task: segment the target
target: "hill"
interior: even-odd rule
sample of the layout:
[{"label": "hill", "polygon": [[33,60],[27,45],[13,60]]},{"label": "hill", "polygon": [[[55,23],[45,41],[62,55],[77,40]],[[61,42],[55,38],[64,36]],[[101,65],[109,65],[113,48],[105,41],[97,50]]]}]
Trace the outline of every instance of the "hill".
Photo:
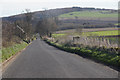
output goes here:
[{"label": "hill", "polygon": [[[107,9],[91,8],[87,8],[75,7],[71,7],[69,8],[63,8],[53,9],[42,11],[32,12],[32,23],[34,26],[35,27],[38,22],[42,19],[45,18],[44,15],[48,17],[57,17],[58,15],[59,21],[59,25],[58,23],[59,27],[58,30],[61,29],[68,29],[75,28],[79,25],[88,24],[91,26],[98,27],[102,27],[106,26],[106,27],[110,26],[114,27],[114,24],[118,23],[117,22],[117,16],[116,18],[117,14],[115,13],[119,12],[117,10]],[[15,15],[7,17],[3,17],[2,20],[3,21],[8,21],[13,22],[20,19],[24,19],[25,15],[26,14],[18,14],[20,15]],[[75,24],[75,26],[73,26],[71,25]],[[77,21],[76,19],[77,17]]]},{"label": "hill", "polygon": [[[43,16],[42,15],[44,14],[48,16],[49,17],[57,16],[61,15],[61,16],[61,17],[67,15],[64,13],[68,13],[68,15],[70,11],[71,12],[76,13],[76,11],[97,11],[95,10],[102,11],[108,11],[117,12],[117,10],[107,9],[102,9],[96,8],[98,9],[94,8],[87,8],[75,7],[72,7],[68,8],[63,8],[53,9],[42,11],[31,12],[33,13],[33,18],[41,19]],[[5,21],[3,20],[11,21],[15,21],[17,19],[24,18],[24,14],[18,14],[20,15],[15,15],[7,17],[3,17],[2,20]],[[62,15],[60,14],[64,14]],[[77,12],[77,14],[78,14],[78,13]]]}]

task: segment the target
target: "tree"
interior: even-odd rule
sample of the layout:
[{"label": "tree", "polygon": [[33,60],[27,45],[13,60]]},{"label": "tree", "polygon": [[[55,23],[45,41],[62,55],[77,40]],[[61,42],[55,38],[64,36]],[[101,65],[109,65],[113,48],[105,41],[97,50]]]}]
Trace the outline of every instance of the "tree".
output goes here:
[{"label": "tree", "polygon": [[2,24],[2,45],[3,47],[7,47],[15,43],[20,43],[20,40],[18,40],[19,38],[19,36],[14,35],[16,34],[16,30],[14,24],[14,23],[7,21],[3,21]]},{"label": "tree", "polygon": [[78,27],[77,29],[76,27],[76,31],[79,35],[80,37],[82,35],[83,29],[82,27]]},{"label": "tree", "polygon": [[44,13],[42,16],[43,17],[38,23],[36,27],[36,32],[40,34],[42,36],[47,36],[51,37],[52,33],[56,30],[57,26],[57,24],[55,24],[59,21],[57,21],[57,17],[49,17],[51,18],[47,17]]},{"label": "tree", "polygon": [[[15,34],[19,35],[23,40],[31,41],[29,40],[32,38],[34,30],[33,32],[32,21],[33,12],[32,14],[30,11],[30,9],[26,9],[24,14],[23,18],[22,18],[18,20],[16,20],[15,24],[16,28],[18,26],[24,30],[26,32],[24,33],[23,33],[19,30],[20,31],[16,30],[19,31]],[[18,33],[19,34],[17,34],[17,33]],[[22,36],[21,37],[21,35],[22,35]]]}]

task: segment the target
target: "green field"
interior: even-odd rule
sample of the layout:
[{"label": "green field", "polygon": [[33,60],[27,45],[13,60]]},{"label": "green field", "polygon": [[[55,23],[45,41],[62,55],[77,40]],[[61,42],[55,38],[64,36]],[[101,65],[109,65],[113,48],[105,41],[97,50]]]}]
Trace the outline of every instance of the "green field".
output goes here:
[{"label": "green field", "polygon": [[103,12],[97,11],[80,11],[76,12],[72,12],[65,14],[60,15],[59,17],[62,18],[68,18],[81,17],[96,17],[97,18],[102,17],[103,18],[110,17],[114,18],[112,17],[118,17],[118,13],[117,12],[111,13],[107,11],[106,12],[102,11]]},{"label": "green field", "polygon": [[52,34],[52,37],[55,38],[60,37],[66,35],[64,34]]},{"label": "green field", "polygon": [[[82,35],[87,36],[110,36],[119,35],[118,32],[120,31],[116,30],[110,30],[108,31],[101,31],[87,32],[83,32]],[[53,34],[52,37],[57,38],[55,37],[60,37],[66,35],[73,35],[74,36],[80,34],[76,32],[77,33],[72,34],[74,33],[65,33]]]},{"label": "green field", "polygon": [[83,35],[87,35],[87,36],[91,35],[102,36],[108,36],[119,35],[118,32],[118,30],[113,30],[111,31],[102,31],[90,32],[83,33]]}]

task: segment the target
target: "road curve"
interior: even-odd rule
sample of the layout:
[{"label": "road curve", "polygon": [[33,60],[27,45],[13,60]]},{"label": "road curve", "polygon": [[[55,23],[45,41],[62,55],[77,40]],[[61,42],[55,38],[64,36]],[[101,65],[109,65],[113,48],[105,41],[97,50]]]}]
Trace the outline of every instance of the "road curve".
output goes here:
[{"label": "road curve", "polygon": [[118,76],[118,72],[108,67],[101,64],[96,63],[90,60],[86,59],[83,58],[74,54],[70,54],[70,53],[59,50],[51,46],[50,46],[43,41],[39,39],[38,39],[34,41],[33,42],[33,43],[26,48],[26,50],[21,53],[20,54],[13,62],[9,65],[8,66],[3,73],[3,78],[117,78]]}]

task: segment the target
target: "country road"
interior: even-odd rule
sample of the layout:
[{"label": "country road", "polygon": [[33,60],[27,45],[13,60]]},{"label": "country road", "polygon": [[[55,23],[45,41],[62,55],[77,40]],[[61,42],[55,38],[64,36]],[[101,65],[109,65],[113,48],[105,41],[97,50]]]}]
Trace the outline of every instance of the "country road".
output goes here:
[{"label": "country road", "polygon": [[3,78],[117,78],[118,76],[118,72],[108,67],[98,63],[92,61],[81,57],[77,55],[62,51],[51,46],[50,46],[43,41],[39,39],[36,40],[31,43],[33,44],[31,44],[21,53],[16,58],[12,63],[10,63],[3,73]]}]

